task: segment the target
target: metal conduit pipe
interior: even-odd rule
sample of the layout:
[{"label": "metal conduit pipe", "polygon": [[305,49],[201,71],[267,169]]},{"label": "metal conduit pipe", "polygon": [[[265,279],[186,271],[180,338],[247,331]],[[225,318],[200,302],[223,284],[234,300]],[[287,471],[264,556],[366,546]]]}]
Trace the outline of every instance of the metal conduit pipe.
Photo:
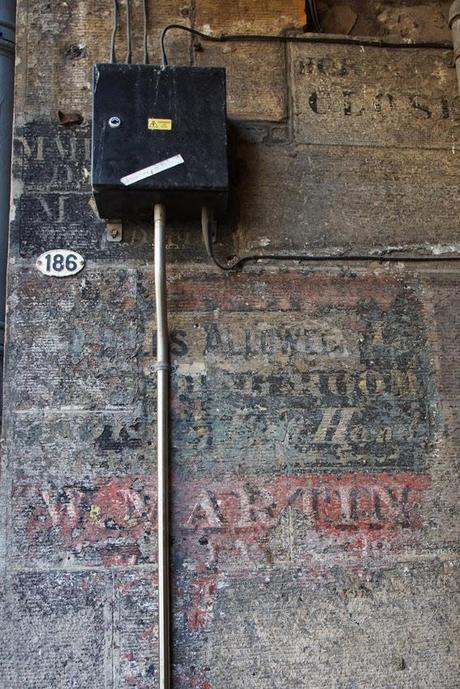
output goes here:
[{"label": "metal conduit pipe", "polygon": [[[3,362],[4,327],[5,313],[6,283],[6,276],[10,199],[11,153],[13,106],[14,68],[15,40],[15,16],[16,4],[15,0],[0,0],[0,354]],[[0,372],[2,367],[0,361]]]},{"label": "metal conduit pipe", "polygon": [[450,7],[449,14],[449,26],[452,32],[453,52],[453,62],[456,69],[459,92],[460,90],[460,65],[459,61],[460,55],[460,0],[455,0]]},{"label": "metal conduit pipe", "polygon": [[169,576],[169,502],[168,498],[169,470],[169,345],[167,311],[166,270],[165,261],[165,225],[166,219],[164,205],[156,204],[154,208],[154,270],[156,313],[157,373],[157,492],[158,570],[158,629],[159,651],[159,689],[170,689],[170,609]]}]

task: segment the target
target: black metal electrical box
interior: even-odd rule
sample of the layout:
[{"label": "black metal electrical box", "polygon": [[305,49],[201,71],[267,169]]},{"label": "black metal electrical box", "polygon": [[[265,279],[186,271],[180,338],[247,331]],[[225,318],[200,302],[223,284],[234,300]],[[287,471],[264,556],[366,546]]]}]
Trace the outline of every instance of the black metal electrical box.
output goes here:
[{"label": "black metal electrical box", "polygon": [[92,180],[94,196],[100,216],[109,219],[119,219],[151,215],[154,203],[162,203],[166,206],[168,215],[187,215],[198,212],[204,204],[219,214],[226,210],[228,187],[225,69],[121,64],[96,64],[93,69],[93,103]]}]

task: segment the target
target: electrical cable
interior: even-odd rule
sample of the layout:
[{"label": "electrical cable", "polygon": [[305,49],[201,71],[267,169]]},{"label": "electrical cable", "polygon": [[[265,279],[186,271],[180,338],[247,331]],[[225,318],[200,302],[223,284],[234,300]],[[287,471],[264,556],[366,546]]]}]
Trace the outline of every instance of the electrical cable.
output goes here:
[{"label": "electrical cable", "polygon": [[227,264],[221,263],[215,256],[213,248],[213,240],[211,230],[211,226],[213,223],[213,219],[212,212],[206,207],[202,207],[201,217],[202,237],[205,245],[206,251],[208,255],[217,267],[224,271],[230,271],[235,269],[241,261],[238,259],[231,261]]},{"label": "electrical cable", "polygon": [[130,0],[125,0],[126,4],[126,22],[127,44],[127,51],[125,63],[130,64],[132,60],[132,49],[131,26],[131,19],[130,4]]},{"label": "electrical cable", "polygon": [[148,25],[148,17],[147,0],[143,0],[143,60],[144,64],[149,64],[148,45],[147,41]]},{"label": "electrical cable", "polygon": [[111,38],[110,59],[111,64],[116,62],[115,47],[115,43],[118,24],[118,0],[113,0],[113,22]]},{"label": "electrical cable", "polygon": [[452,43],[448,41],[390,41],[378,38],[367,38],[326,34],[317,35],[313,34],[292,35],[280,34],[273,35],[255,34],[208,34],[181,24],[170,24],[163,29],[160,36],[160,44],[163,68],[169,65],[165,45],[165,38],[168,32],[173,29],[182,30],[210,42],[265,42],[294,43],[317,43],[347,45],[353,44],[359,46],[385,48],[415,49],[419,48],[434,49],[452,49]]},{"label": "electrical cable", "polygon": [[424,263],[438,261],[447,261],[456,262],[460,261],[460,257],[438,256],[430,257],[426,256],[420,257],[414,256],[406,257],[387,255],[384,253],[374,256],[368,254],[360,255],[321,255],[289,254],[285,255],[281,254],[251,255],[240,257],[234,257],[226,264],[222,263],[215,255],[214,251],[211,227],[214,221],[211,210],[203,206],[201,216],[202,234],[207,254],[212,261],[220,270],[227,271],[233,271],[242,268],[246,263],[262,261],[279,261],[318,262],[373,262]]},{"label": "electrical cable", "polygon": [[311,21],[314,30],[320,32],[322,31],[321,24],[317,12],[316,4],[315,0],[307,0],[307,4],[306,8],[307,14],[307,29]]}]

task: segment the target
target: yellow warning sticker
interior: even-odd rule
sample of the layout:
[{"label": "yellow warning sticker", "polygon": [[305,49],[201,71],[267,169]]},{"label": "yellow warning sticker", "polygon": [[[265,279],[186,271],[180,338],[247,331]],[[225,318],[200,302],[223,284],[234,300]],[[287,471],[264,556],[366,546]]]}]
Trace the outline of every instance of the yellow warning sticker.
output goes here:
[{"label": "yellow warning sticker", "polygon": [[172,130],[172,119],[154,118],[148,118],[148,130]]}]

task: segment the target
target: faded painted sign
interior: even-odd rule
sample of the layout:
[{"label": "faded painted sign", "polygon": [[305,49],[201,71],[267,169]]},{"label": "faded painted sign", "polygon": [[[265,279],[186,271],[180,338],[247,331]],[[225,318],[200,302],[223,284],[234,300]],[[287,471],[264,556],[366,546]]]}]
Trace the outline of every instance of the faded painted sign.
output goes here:
[{"label": "faded painted sign", "polygon": [[[198,314],[175,314],[172,320],[175,369],[173,374],[175,425],[172,441],[179,464],[185,471],[197,474],[221,467],[230,471],[241,465],[245,470],[280,473],[358,469],[420,469],[433,432],[435,411],[420,302],[413,290],[393,281],[381,283],[352,279],[335,293],[331,281],[325,286],[323,278],[282,275],[260,277],[254,293],[243,303],[235,305],[245,291],[240,278],[234,290],[240,294],[232,300],[228,292],[209,290],[204,299],[211,306]],[[200,284],[183,288],[200,290]],[[330,298],[322,294],[327,288]]]},{"label": "faded painted sign", "polygon": [[335,46],[332,54],[328,46],[294,44],[290,47],[292,59],[295,134],[297,142],[369,146],[393,146],[451,148],[457,138],[456,130],[459,116],[455,73],[452,69],[449,51],[437,50],[378,49],[359,46]]}]

